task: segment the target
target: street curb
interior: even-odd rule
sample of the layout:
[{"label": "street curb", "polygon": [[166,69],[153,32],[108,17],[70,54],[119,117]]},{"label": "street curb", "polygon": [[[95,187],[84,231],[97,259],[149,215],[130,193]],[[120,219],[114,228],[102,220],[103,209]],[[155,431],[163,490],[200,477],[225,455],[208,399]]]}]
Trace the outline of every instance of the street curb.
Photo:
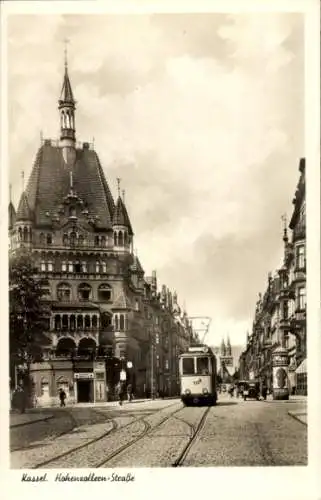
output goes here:
[{"label": "street curb", "polygon": [[302,415],[308,415],[306,414],[299,414],[301,415],[297,414],[296,416],[296,414],[292,412],[288,412],[288,415],[292,417],[294,419],[299,422],[303,425],[307,426],[308,424],[308,422],[304,422],[300,417]]},{"label": "street curb", "polygon": [[35,423],[41,422],[42,421],[46,421],[51,419],[55,416],[52,415],[51,415],[44,417],[28,421],[27,421],[20,423],[14,424],[10,424],[10,428],[23,427],[21,426],[29,425]]}]

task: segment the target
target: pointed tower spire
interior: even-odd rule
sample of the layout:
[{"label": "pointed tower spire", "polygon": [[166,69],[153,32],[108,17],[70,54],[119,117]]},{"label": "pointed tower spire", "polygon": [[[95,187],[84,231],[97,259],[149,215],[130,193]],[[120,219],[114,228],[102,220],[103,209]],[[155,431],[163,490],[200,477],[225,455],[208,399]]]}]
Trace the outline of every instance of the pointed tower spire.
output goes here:
[{"label": "pointed tower spire", "polygon": [[227,339],[226,350],[226,354],[227,356],[231,356],[232,354],[230,339],[229,335],[228,333]]},{"label": "pointed tower spire", "polygon": [[9,197],[8,216],[9,230],[12,229],[13,225],[15,224],[16,218],[16,212],[14,206],[12,202],[12,185],[10,182],[9,187]]},{"label": "pointed tower spire", "polygon": [[220,354],[221,356],[225,356],[226,354],[226,348],[224,338],[222,338],[220,350]]},{"label": "pointed tower spire", "polygon": [[287,242],[288,243],[287,226],[287,219],[286,214],[283,214],[281,218],[283,222],[283,240],[286,246]]},{"label": "pointed tower spire", "polygon": [[68,39],[65,39],[64,60],[65,72],[59,101],[60,123],[61,134],[60,136],[61,146],[63,150],[63,155],[66,163],[72,166],[75,160],[75,145],[76,141],[75,136],[75,102],[69,77],[68,71],[67,48]]}]

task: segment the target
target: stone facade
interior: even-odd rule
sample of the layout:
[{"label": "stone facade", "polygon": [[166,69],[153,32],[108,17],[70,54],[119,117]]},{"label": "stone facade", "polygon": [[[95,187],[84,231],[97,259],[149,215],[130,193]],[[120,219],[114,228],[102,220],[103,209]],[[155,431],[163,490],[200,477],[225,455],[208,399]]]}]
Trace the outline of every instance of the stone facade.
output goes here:
[{"label": "stone facade", "polygon": [[37,277],[45,277],[48,281],[44,299],[50,304],[51,312],[49,329],[50,347],[44,348],[44,361],[30,367],[38,404],[56,403],[59,388],[64,388],[69,402],[90,401],[103,401],[114,396],[121,372],[126,372],[126,380],[133,384],[136,396],[160,393],[171,395],[178,393],[178,354],[186,350],[191,340],[192,332],[186,313],[179,308],[176,294],[172,294],[165,285],[158,292],[156,272],[150,278],[146,276],[138,257],[133,252],[134,234],[124,201],[118,188],[118,199],[114,201],[97,154],[90,143],[77,144],[75,128],[75,103],[66,65],[59,105],[61,132],[60,141],[42,140],[26,189],[22,194],[16,211],[10,200],[9,211],[10,256],[22,250],[31,254],[35,264]]},{"label": "stone facade", "polygon": [[[285,398],[294,393],[307,395],[306,340],[306,261],[305,252],[306,242],[305,177],[305,160],[301,159],[299,167],[300,176],[293,202],[294,207],[289,226],[285,225],[283,238],[284,246],[284,254],[283,265],[273,276],[269,275],[267,288],[262,298],[261,293],[256,305],[253,323],[252,334],[248,335],[246,348],[240,357],[240,379],[247,379],[252,376],[261,380],[272,391],[275,398]],[[288,236],[288,228],[292,232],[290,240]]]}]

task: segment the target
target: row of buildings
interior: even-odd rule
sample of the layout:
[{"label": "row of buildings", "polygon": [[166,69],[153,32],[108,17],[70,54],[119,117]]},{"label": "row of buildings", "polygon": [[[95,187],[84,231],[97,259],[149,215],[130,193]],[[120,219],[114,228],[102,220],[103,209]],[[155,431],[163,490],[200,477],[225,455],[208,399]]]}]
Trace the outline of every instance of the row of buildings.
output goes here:
[{"label": "row of buildings", "polygon": [[40,405],[56,401],[59,389],[64,389],[70,402],[101,401],[114,397],[116,386],[122,378],[133,385],[136,396],[160,393],[172,395],[178,394],[178,354],[185,350],[193,339],[193,331],[186,312],[179,307],[177,295],[164,285],[159,289],[155,270],[149,278],[133,251],[134,233],[126,207],[123,192],[114,200],[98,156],[92,145],[88,143],[79,144],[76,140],[75,113],[76,107],[66,63],[61,94],[58,104],[60,119],[60,141],[43,140],[37,153],[30,177],[16,211],[11,200],[9,206],[9,225],[10,257],[22,251],[32,255],[36,269],[36,277],[46,278],[48,285],[44,291],[44,297],[50,306],[48,321],[48,345],[43,346],[43,361],[29,366],[34,392]]},{"label": "row of buildings", "polygon": [[275,399],[287,399],[292,394],[307,395],[307,377],[306,306],[306,212],[305,189],[305,159],[301,159],[299,165],[300,176],[293,201],[293,211],[288,227],[285,219],[283,240],[284,246],[284,256],[282,266],[273,274],[269,274],[265,291],[260,295],[256,305],[252,331],[247,337],[247,345],[240,357],[240,379],[257,379],[266,384]]}]

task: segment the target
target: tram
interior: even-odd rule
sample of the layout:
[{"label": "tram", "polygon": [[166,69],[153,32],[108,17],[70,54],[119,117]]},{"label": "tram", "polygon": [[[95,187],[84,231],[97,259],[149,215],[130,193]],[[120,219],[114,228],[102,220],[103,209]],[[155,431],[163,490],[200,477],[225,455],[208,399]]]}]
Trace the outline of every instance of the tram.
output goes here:
[{"label": "tram", "polygon": [[194,404],[202,404],[215,405],[217,401],[217,368],[216,357],[211,348],[205,345],[197,345],[199,346],[189,347],[188,351],[179,356],[179,365],[180,387],[181,399],[186,406]]}]

